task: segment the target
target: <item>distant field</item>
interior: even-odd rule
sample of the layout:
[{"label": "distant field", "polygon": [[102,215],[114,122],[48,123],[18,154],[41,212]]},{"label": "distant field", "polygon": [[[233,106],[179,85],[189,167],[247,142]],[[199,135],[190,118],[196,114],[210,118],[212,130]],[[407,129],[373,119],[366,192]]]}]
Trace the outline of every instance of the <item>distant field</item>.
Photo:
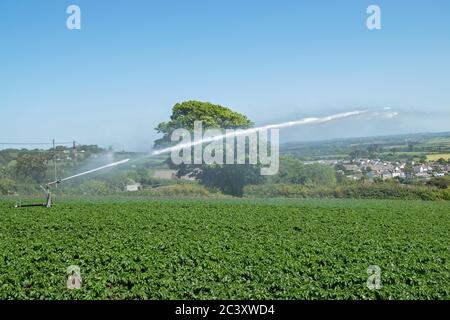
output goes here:
[{"label": "distant field", "polygon": [[[365,200],[183,200],[148,200],[99,198],[95,200],[72,200],[58,203],[52,209],[38,208],[12,209],[13,200],[0,199],[0,299],[230,299],[321,299],[326,298],[351,299],[450,299],[450,263],[450,202],[432,202]],[[80,290],[66,290],[66,268],[72,264],[80,267],[83,284]],[[381,269],[381,289],[372,291],[366,287],[368,265],[378,265]]]},{"label": "distant field", "polygon": [[441,154],[431,154],[427,155],[427,159],[431,161],[435,161],[441,158],[443,158],[447,160],[450,159],[450,153],[443,153]]}]

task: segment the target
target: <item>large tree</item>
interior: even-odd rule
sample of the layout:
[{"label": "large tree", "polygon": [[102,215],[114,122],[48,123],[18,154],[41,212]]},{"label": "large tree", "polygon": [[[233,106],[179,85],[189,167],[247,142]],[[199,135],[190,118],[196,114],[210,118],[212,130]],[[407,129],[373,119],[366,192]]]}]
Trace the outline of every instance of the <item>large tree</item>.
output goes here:
[{"label": "large tree", "polygon": [[[194,101],[191,100],[176,104],[172,110],[172,114],[169,121],[160,123],[155,129],[159,133],[164,134],[161,138],[155,141],[155,147],[164,147],[171,144],[171,135],[174,130],[181,128],[191,131],[194,130],[194,121],[202,121],[202,126],[204,130],[209,129],[243,129],[250,128],[253,124],[246,116],[231,110],[230,108],[208,102]],[[222,192],[236,196],[241,196],[243,192],[243,188],[246,184],[257,183],[263,178],[259,175],[259,167],[247,164],[204,165],[206,164],[197,165],[189,164],[174,165],[169,157],[167,161],[170,167],[177,170],[177,175],[180,176],[188,175],[199,180],[203,185],[221,190]]]},{"label": "large tree", "polygon": [[155,147],[160,147],[170,143],[170,136],[175,129],[182,128],[189,130],[194,130],[194,121],[202,121],[203,128],[235,129],[242,128],[250,128],[253,124],[246,116],[233,111],[229,108],[207,102],[195,101],[191,100],[175,104],[172,110],[172,114],[169,121],[160,123],[155,129],[158,133],[162,133],[163,137],[155,141]]}]

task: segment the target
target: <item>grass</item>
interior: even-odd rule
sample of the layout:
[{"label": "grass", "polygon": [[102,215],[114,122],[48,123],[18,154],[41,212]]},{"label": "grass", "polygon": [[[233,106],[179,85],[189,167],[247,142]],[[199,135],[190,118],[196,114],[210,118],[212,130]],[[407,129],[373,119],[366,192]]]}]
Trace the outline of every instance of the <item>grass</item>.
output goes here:
[{"label": "grass", "polygon": [[[325,299],[449,299],[450,254],[449,250],[450,206],[448,202],[394,201],[374,200],[195,200],[161,200],[117,198],[66,199],[50,209],[40,208],[12,209],[13,200],[0,199],[0,299]],[[66,290],[67,268],[71,265],[79,266],[83,283],[80,290]],[[369,265],[378,265],[381,269],[381,290],[369,290],[366,286]]]}]

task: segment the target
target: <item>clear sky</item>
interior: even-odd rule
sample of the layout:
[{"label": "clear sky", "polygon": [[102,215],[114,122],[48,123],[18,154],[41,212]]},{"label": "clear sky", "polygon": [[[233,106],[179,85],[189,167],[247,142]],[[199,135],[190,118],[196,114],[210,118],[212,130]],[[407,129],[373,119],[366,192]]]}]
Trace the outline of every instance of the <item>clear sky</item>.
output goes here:
[{"label": "clear sky", "polygon": [[[84,144],[112,145],[117,149],[149,150],[157,135],[153,129],[159,122],[167,120],[174,103],[190,99],[203,100],[224,105],[245,114],[258,124],[267,124],[314,115],[369,108],[391,107],[401,113],[395,120],[348,121],[313,128],[295,129],[280,132],[283,141],[430,131],[450,131],[450,0],[333,1],[237,0],[116,0],[112,1],[75,0],[1,1],[0,7],[0,142],[47,141],[54,137],[58,140],[76,140]],[[366,26],[367,8],[371,3],[381,6],[382,30],[368,30]],[[81,7],[81,30],[66,29],[67,8],[71,3]]]}]

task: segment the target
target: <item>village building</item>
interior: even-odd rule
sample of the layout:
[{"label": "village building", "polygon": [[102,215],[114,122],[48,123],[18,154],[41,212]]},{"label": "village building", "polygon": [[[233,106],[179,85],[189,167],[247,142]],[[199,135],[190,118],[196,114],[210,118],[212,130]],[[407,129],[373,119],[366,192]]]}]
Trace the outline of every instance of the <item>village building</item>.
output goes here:
[{"label": "village building", "polygon": [[142,185],[139,183],[132,183],[134,184],[129,184],[125,186],[125,191],[130,192],[136,192],[142,189]]}]

